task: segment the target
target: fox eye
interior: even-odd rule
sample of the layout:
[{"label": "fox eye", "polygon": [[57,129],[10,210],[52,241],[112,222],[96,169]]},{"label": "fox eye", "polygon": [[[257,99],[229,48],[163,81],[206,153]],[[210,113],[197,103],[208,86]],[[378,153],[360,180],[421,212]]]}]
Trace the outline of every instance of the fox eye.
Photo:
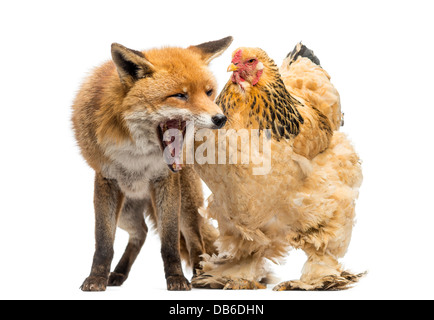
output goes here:
[{"label": "fox eye", "polygon": [[188,99],[188,95],[183,93],[179,93],[172,95],[167,98],[176,98],[182,100],[186,100]]},{"label": "fox eye", "polygon": [[206,92],[206,93],[208,97],[211,97],[214,91],[215,90],[211,89]]}]

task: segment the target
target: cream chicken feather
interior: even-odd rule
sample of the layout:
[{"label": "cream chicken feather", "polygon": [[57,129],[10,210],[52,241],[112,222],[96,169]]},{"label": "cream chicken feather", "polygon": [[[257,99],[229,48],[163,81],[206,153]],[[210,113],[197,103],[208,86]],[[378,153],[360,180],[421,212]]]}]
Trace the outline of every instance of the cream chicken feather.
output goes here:
[{"label": "cream chicken feather", "polygon": [[[302,249],[308,255],[300,279],[279,283],[274,290],[335,290],[348,288],[363,275],[345,271],[337,260],[345,255],[350,242],[355,213],[355,203],[362,180],[362,175],[359,157],[345,134],[338,131],[342,121],[339,94],[330,81],[330,77],[311,50],[300,43],[287,57],[279,69],[263,50],[256,48],[239,48],[233,54],[229,70],[234,73],[216,100],[229,119],[225,127],[214,140],[217,150],[224,150],[228,161],[232,155],[237,156],[238,164],[217,164],[222,162],[195,164],[195,168],[212,192],[206,213],[218,221],[220,236],[218,240],[219,256],[206,257],[201,273],[192,281],[195,287],[234,289],[260,289],[271,281],[267,261],[277,262],[292,248]],[[227,142],[233,136],[237,137],[240,129],[246,129],[251,133],[250,148],[246,150],[242,144],[231,144]],[[268,170],[255,172],[259,163],[266,163],[267,156],[272,157]],[[254,148],[266,150],[267,142],[271,152],[253,152]],[[250,162],[239,162],[246,155]],[[196,152],[201,147],[196,144]]]}]

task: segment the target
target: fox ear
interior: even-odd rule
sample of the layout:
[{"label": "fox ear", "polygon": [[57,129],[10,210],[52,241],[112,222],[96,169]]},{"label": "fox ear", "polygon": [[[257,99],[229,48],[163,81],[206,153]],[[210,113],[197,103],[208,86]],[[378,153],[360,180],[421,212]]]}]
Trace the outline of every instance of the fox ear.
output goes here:
[{"label": "fox ear", "polygon": [[128,79],[135,81],[141,78],[149,76],[154,72],[154,68],[152,64],[145,58],[144,54],[139,51],[129,49],[117,43],[113,43],[111,47],[111,51],[113,60],[115,64],[120,78],[123,83]]},{"label": "fox ear", "polygon": [[191,46],[187,49],[193,50],[201,54],[202,58],[206,64],[208,64],[214,59],[221,55],[231,44],[233,40],[233,37],[229,36],[220,40],[213,41],[194,46]]}]

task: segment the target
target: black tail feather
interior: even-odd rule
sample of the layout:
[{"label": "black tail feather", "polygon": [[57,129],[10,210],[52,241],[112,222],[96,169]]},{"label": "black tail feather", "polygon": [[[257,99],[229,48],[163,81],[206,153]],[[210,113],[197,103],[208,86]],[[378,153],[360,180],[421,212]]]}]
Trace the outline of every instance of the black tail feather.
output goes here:
[{"label": "black tail feather", "polygon": [[287,58],[290,58],[289,65],[290,65],[297,60],[299,56],[304,57],[309,59],[314,63],[321,67],[320,62],[320,61],[317,56],[315,56],[314,52],[308,48],[300,42],[300,43],[295,46],[294,50],[287,55]]}]

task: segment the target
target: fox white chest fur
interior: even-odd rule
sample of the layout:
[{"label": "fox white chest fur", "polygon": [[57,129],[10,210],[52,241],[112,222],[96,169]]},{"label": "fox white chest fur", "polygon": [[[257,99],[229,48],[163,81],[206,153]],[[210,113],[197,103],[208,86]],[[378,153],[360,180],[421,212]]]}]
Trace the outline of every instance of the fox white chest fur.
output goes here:
[{"label": "fox white chest fur", "polygon": [[113,162],[104,166],[103,173],[107,178],[116,179],[121,189],[128,197],[141,199],[149,197],[149,185],[152,180],[166,176],[170,173],[164,160],[162,154],[161,149],[153,131],[149,128],[153,128],[144,122],[130,125],[131,132],[134,140],[120,145],[113,144],[107,147],[106,154]]}]

